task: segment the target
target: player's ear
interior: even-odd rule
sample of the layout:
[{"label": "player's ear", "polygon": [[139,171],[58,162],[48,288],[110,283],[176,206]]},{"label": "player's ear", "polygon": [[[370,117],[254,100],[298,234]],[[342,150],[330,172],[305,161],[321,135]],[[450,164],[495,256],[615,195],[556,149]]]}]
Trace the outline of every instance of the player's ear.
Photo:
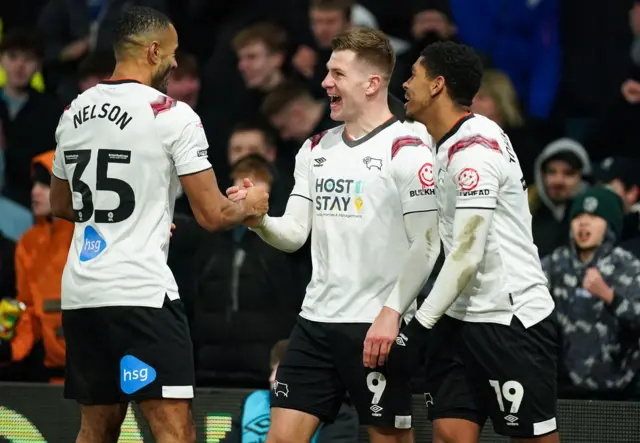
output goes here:
[{"label": "player's ear", "polygon": [[378,75],[370,75],[368,79],[368,84],[365,92],[367,96],[370,96],[374,94],[381,88],[382,84],[382,80],[380,76]]},{"label": "player's ear", "polygon": [[155,41],[152,41],[150,45],[149,44],[148,55],[149,61],[153,64],[159,64],[160,60],[160,51],[159,42]]},{"label": "player's ear", "polygon": [[443,92],[445,85],[445,81],[444,77],[440,76],[437,76],[431,83],[431,96],[434,97],[438,96],[441,92]]}]

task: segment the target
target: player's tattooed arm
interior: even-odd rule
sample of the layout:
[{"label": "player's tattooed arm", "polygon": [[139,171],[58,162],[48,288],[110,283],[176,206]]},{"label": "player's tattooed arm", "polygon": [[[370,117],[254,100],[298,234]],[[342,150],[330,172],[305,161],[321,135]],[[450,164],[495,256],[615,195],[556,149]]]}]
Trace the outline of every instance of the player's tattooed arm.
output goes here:
[{"label": "player's tattooed arm", "polygon": [[52,175],[50,193],[50,201],[52,214],[54,217],[63,219],[71,222],[75,222],[75,214],[73,208],[71,190],[68,181],[57,178],[55,175]]}]

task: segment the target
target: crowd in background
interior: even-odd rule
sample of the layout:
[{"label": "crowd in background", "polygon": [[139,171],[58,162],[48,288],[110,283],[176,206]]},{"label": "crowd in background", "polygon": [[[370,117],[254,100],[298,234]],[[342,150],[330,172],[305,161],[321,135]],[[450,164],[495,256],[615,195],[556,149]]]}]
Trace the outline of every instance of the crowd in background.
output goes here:
[{"label": "crowd in background", "polygon": [[[233,0],[22,0],[0,4],[0,298],[18,299],[26,308],[12,332],[0,339],[0,380],[55,381],[64,377],[64,336],[60,315],[60,281],[74,225],[51,217],[48,195],[56,127],[62,111],[76,96],[111,75],[114,65],[110,36],[121,9],[129,4],[150,6],[167,13],[175,23],[180,39],[177,68],[171,75],[167,94],[192,106],[201,117],[209,142],[209,157],[222,189],[246,177],[271,192],[270,214],[281,215],[293,183],[294,156],[306,138],[338,124],[330,119],[327,97],[321,86],[334,34],[354,25],[380,28],[389,35],[398,56],[388,99],[393,113],[403,120],[403,85],[421,49],[433,41],[452,40],[473,46],[482,56],[486,73],[471,110],[497,122],[510,137],[527,181],[534,236],[559,316],[563,341],[560,373],[563,395],[631,399],[640,396],[640,248],[640,132],[636,126],[640,121],[640,3],[630,0],[603,2],[596,0]],[[309,243],[292,255],[275,250],[245,228],[211,234],[197,227],[185,196],[178,199],[169,260],[190,318],[199,386],[265,388],[274,364],[272,346],[289,337],[311,274]],[[579,242],[595,244],[588,255],[583,253]]]}]

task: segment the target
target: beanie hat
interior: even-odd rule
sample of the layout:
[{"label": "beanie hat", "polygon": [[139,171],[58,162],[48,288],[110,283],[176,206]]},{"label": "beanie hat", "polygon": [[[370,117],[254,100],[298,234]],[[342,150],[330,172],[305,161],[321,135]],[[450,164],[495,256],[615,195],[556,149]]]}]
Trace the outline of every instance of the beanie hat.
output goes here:
[{"label": "beanie hat", "polygon": [[608,188],[599,186],[587,190],[575,198],[570,211],[570,219],[572,220],[580,214],[587,213],[595,215],[602,218],[606,221],[609,228],[615,235],[618,239],[622,231],[624,215],[622,200],[617,194]]}]

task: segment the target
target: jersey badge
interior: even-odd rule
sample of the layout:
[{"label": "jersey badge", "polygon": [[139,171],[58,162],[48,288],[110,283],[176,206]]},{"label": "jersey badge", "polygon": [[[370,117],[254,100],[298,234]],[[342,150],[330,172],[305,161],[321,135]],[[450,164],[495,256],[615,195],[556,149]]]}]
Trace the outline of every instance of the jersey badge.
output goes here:
[{"label": "jersey badge", "polygon": [[95,229],[91,226],[85,226],[84,235],[80,257],[80,261],[83,262],[93,260],[103,252],[107,245],[105,241]]},{"label": "jersey badge", "polygon": [[474,190],[478,186],[479,182],[479,174],[475,169],[471,168],[464,168],[458,176],[458,182],[459,186],[462,191],[469,191]]},{"label": "jersey badge", "polygon": [[368,170],[370,170],[373,168],[377,168],[380,172],[382,168],[382,159],[373,158],[373,157],[368,156],[363,159],[363,163],[364,163]]}]

